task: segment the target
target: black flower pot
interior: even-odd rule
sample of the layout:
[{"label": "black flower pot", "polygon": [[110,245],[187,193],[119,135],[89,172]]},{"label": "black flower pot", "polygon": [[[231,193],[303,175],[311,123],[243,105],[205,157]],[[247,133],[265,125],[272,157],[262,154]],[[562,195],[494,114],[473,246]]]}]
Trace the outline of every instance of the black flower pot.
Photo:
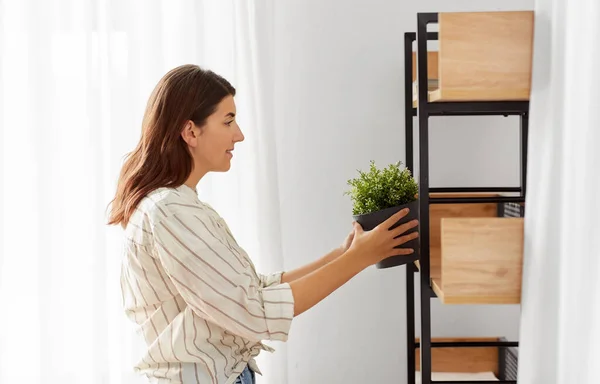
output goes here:
[{"label": "black flower pot", "polygon": [[[391,227],[395,228],[401,224],[418,218],[418,200],[410,203],[373,212],[366,214],[352,216],[362,227],[366,231],[371,230],[399,211],[405,208],[409,208],[409,213],[398,222]],[[376,264],[377,269],[382,269],[404,265],[418,260],[419,238],[416,238],[405,243],[397,248],[413,248],[415,253],[408,255],[403,255],[391,256],[383,260]],[[417,230],[416,226],[402,235],[404,235]]]}]

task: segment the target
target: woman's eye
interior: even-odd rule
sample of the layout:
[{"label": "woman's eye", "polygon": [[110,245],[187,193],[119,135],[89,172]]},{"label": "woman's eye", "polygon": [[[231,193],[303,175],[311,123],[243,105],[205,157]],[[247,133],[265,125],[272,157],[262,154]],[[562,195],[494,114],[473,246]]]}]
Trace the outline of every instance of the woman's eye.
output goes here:
[{"label": "woman's eye", "polygon": [[231,121],[224,123],[229,126],[234,122],[233,120]]}]

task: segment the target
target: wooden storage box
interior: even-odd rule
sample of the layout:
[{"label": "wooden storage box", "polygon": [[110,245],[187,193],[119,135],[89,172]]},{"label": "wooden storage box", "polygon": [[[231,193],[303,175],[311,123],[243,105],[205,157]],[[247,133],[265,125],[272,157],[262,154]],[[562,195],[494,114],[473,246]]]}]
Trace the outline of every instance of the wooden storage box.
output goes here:
[{"label": "wooden storage box", "polygon": [[[430,273],[432,289],[444,304],[520,304],[523,246],[523,218],[498,218],[498,203],[470,203],[466,204],[430,204]],[[439,194],[431,193],[430,197],[455,197],[498,196],[494,194]],[[418,260],[415,264],[420,268],[420,264]]]},{"label": "wooden storage box", "polygon": [[[431,368],[432,373],[436,372],[471,373],[491,373],[499,380],[517,380],[518,355],[515,351],[517,347],[468,347],[462,346],[457,347],[431,348]],[[431,342],[503,342],[508,341],[503,337],[432,337]],[[416,376],[420,376],[420,348],[416,348],[415,365]],[[419,343],[419,337],[414,340]],[[467,381],[472,382],[472,377]]]},{"label": "wooden storage box", "polygon": [[502,218],[441,218],[441,254],[440,277],[432,282],[440,300],[446,304],[520,304],[523,255],[524,218]]},{"label": "wooden storage box", "polygon": [[[429,91],[429,101],[519,101],[528,100],[530,95],[533,50],[534,16],[533,11],[508,11],[504,12],[458,12],[438,14],[438,37],[439,51],[435,56],[432,51],[428,53]],[[416,106],[418,92],[413,92],[413,105]],[[413,91],[416,91],[416,76],[413,76]],[[413,75],[416,68],[416,60],[413,60]]]},{"label": "wooden storage box", "polygon": [[[499,347],[446,347],[444,348],[432,348],[431,371],[435,372],[492,372],[496,375],[500,375],[499,358]],[[464,337],[456,338],[432,337],[431,342],[492,342],[501,341],[500,338],[488,337]],[[416,348],[415,370],[420,372],[420,348]],[[419,337],[414,340],[420,342]]]}]

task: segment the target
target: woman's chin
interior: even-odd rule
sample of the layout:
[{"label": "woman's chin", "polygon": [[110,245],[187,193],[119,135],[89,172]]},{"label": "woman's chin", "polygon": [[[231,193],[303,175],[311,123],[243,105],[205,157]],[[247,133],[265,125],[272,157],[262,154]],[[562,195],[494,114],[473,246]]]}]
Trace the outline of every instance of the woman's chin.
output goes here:
[{"label": "woman's chin", "polygon": [[232,162],[228,161],[222,164],[218,167],[216,167],[215,172],[226,172],[230,170],[231,168],[231,163]]}]

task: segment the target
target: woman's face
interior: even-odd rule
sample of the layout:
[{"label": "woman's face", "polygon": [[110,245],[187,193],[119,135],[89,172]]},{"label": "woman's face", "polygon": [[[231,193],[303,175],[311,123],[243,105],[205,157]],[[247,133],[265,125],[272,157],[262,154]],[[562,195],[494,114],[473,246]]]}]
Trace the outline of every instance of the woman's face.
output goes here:
[{"label": "woman's face", "polygon": [[244,136],[241,131],[235,119],[236,113],[236,108],[233,96],[228,96],[220,102],[215,112],[207,118],[206,124],[201,128],[194,126],[186,127],[183,133],[184,138],[188,144],[195,161],[195,167],[204,174],[211,172],[227,172],[230,168],[235,144],[244,140]]}]

